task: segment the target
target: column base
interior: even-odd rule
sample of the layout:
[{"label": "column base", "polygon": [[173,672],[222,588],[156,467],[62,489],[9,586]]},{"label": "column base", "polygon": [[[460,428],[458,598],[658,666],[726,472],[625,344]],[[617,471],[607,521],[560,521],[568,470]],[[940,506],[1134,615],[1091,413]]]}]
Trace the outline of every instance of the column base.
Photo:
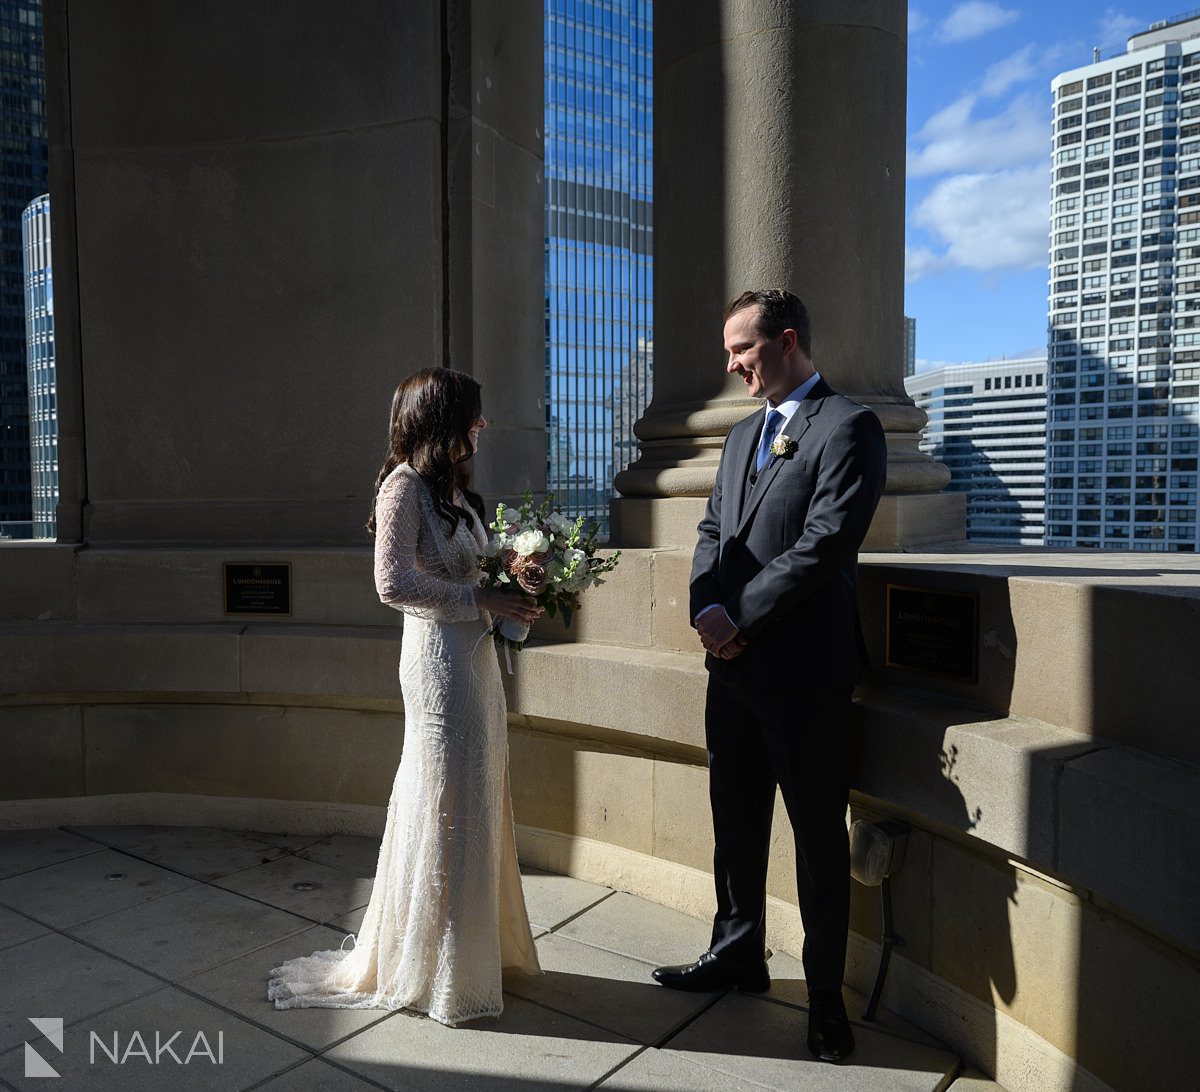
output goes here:
[{"label": "column base", "polygon": [[[863,545],[863,551],[900,551],[916,549],[939,543],[965,540],[965,493],[900,493],[884,495]],[[697,526],[703,515],[707,501],[706,497],[618,497],[611,502],[611,545],[627,548],[695,547]]]},{"label": "column base", "polygon": [[862,551],[908,551],[940,543],[962,542],[966,539],[965,493],[938,492],[934,493],[904,493],[886,494],[882,497],[862,547]]}]

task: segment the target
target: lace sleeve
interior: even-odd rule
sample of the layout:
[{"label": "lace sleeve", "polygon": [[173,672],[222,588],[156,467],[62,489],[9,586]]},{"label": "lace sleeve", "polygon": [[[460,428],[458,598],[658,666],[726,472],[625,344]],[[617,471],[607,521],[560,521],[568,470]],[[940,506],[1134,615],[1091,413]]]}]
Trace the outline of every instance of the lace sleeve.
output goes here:
[{"label": "lace sleeve", "polygon": [[422,483],[415,475],[402,471],[390,476],[379,490],[376,509],[376,538],[374,554],[374,573],[377,592],[381,601],[397,609],[409,608],[436,612],[437,617],[445,621],[469,621],[479,617],[473,585],[433,574],[418,565],[417,545],[422,523]]}]

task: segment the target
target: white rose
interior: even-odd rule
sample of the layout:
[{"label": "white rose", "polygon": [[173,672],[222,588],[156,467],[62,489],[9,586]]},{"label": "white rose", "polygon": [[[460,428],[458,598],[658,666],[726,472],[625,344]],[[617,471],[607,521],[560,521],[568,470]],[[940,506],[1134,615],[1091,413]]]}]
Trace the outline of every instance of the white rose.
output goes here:
[{"label": "white rose", "polygon": [[521,513],[514,508],[504,508],[504,514],[501,518],[501,523],[521,523]]},{"label": "white rose", "polygon": [[487,543],[482,550],[482,555],[490,558],[498,556],[501,550],[501,544],[498,539],[492,538]]},{"label": "white rose", "polygon": [[549,547],[549,542],[541,531],[536,529],[532,529],[519,533],[513,541],[512,546],[519,556],[526,556],[547,551]]},{"label": "white rose", "polygon": [[564,535],[568,535],[574,530],[574,521],[567,518],[557,511],[549,515],[547,521],[552,530],[557,533]]},{"label": "white rose", "polygon": [[563,562],[568,568],[573,564],[579,563],[575,573],[587,572],[587,554],[582,550],[574,548],[563,551]]}]

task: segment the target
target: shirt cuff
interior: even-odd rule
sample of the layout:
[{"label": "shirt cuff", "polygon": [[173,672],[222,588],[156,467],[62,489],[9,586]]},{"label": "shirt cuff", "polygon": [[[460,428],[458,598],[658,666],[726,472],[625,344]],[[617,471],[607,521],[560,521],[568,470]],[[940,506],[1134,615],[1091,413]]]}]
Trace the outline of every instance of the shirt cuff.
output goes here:
[{"label": "shirt cuff", "polygon": [[711,604],[697,612],[693,620],[693,626],[704,614],[717,609],[722,609],[722,604]]}]

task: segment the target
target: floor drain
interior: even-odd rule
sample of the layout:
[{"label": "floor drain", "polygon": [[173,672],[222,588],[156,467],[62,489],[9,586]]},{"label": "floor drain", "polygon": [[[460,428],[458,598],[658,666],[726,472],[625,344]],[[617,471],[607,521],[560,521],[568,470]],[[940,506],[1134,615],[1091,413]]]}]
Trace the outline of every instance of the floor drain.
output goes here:
[{"label": "floor drain", "polygon": [[298,881],[292,885],[294,890],[303,892],[312,891],[320,888],[321,884],[315,881]]},{"label": "floor drain", "polygon": [[126,878],[126,874],[121,872],[114,872],[106,875],[105,880],[118,880]]}]

